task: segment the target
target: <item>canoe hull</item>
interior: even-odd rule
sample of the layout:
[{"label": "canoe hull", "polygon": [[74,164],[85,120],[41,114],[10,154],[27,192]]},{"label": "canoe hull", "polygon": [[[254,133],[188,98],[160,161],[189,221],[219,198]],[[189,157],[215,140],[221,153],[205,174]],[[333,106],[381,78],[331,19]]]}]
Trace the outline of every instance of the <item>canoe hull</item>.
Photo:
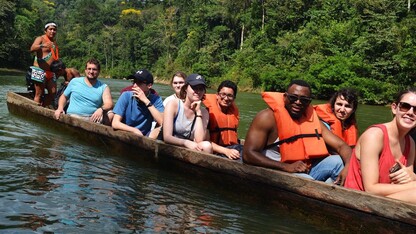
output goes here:
[{"label": "canoe hull", "polygon": [[54,119],[54,111],[39,106],[23,94],[8,92],[7,97],[7,102],[8,108],[11,113],[21,115],[34,114],[49,121],[76,129],[103,136],[110,139],[122,142],[137,148],[153,152],[156,159],[161,157],[165,157],[208,169],[217,173],[231,175],[229,176],[237,177],[239,182],[244,181],[249,181],[261,184],[266,185],[270,188],[287,191],[309,199],[317,200],[326,204],[339,208],[352,210],[389,220],[403,224],[407,227],[416,227],[416,205],[411,204],[388,198],[372,195],[367,193],[343,188],[339,186],[326,184],[318,181],[313,181],[296,176],[289,173],[243,164],[209,154],[194,151],[175,146],[169,145],[161,141],[150,139],[146,137],[139,137],[133,134],[123,131],[115,131],[110,127],[74,118],[63,114],[59,120]]}]

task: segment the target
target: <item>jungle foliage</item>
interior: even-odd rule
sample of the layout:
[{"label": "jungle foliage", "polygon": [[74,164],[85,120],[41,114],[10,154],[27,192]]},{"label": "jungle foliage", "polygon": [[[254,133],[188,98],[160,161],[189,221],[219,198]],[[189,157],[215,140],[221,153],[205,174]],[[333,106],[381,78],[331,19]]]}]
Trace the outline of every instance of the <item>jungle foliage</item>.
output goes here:
[{"label": "jungle foliage", "polygon": [[167,79],[177,70],[204,75],[211,86],[217,85],[221,80],[230,79],[238,83],[241,90],[270,90],[283,91],[290,80],[296,78],[304,79],[311,83],[316,98],[326,99],[336,90],[343,87],[354,87],[362,96],[361,101],[370,104],[383,104],[389,102],[398,89],[416,84],[416,22],[415,5],[409,0],[177,0],[0,0],[0,35],[1,39],[0,56],[2,67],[26,69],[32,62],[34,56],[27,52],[35,37],[43,34],[43,25],[50,20],[58,23],[58,41],[61,56],[66,64],[83,71],[85,61],[92,56],[102,61],[102,75],[118,78],[125,77],[135,70],[146,67],[160,79]]}]

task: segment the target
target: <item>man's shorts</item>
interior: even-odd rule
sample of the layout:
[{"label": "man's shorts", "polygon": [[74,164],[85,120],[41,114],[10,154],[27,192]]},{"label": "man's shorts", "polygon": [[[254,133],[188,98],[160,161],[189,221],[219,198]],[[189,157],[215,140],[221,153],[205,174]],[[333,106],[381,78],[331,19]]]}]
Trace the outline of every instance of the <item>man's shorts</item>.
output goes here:
[{"label": "man's shorts", "polygon": [[52,79],[53,82],[56,82],[56,78],[55,73],[54,73],[51,71],[45,71],[41,68],[34,66],[29,67],[32,69],[31,78],[32,81],[43,83],[47,80],[49,80],[48,81]]}]

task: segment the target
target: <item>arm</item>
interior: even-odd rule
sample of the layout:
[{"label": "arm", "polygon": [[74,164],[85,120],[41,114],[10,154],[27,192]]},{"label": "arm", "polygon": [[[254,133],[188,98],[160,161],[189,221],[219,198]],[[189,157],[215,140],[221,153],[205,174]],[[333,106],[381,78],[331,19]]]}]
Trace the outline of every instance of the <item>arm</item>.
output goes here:
[{"label": "arm", "polygon": [[352,152],[352,148],[346,144],[343,140],[334,134],[326,127],[324,125],[322,122],[320,122],[322,131],[322,137],[323,137],[326,144],[328,146],[335,150],[341,157],[345,166],[339,175],[335,183],[342,185],[344,185],[344,184],[347,174],[349,166],[350,158]]},{"label": "arm", "polygon": [[173,132],[174,118],[177,113],[178,105],[177,101],[173,101],[168,103],[163,114],[163,128],[162,126],[163,134],[163,138],[165,142],[170,144],[182,146],[185,146],[185,143],[186,139],[181,139],[173,136]]},{"label": "arm", "polygon": [[240,158],[240,154],[238,150],[234,149],[230,149],[219,145],[213,142],[211,142],[211,143],[213,147],[213,151],[216,153],[223,154],[230,159],[236,159]]},{"label": "arm", "polygon": [[[384,196],[388,196],[405,190],[412,189],[416,188],[416,182],[414,181],[404,184],[393,184],[379,183],[379,158],[384,146],[383,143],[383,134],[381,129],[377,128],[371,128],[364,132],[360,138],[357,150],[359,150],[359,155],[356,156],[360,158],[360,163],[361,167],[363,183],[366,192]],[[408,161],[412,165],[413,162]],[[414,161],[414,154],[413,159]]]},{"label": "arm", "polygon": [[412,181],[416,181],[416,174],[415,174],[413,169],[415,157],[415,145],[414,141],[410,138],[410,149],[407,161],[407,165],[403,165],[400,161],[396,159],[396,161],[400,166],[400,170],[390,174],[390,179],[392,183],[397,184],[403,184],[408,183]]},{"label": "arm", "polygon": [[127,131],[131,132],[140,136],[143,136],[142,132],[138,129],[134,127],[126,125],[127,124],[122,123],[122,116],[115,114],[112,121],[112,127],[115,129]]},{"label": "arm", "polygon": [[153,104],[153,105],[148,107],[148,109],[154,119],[157,123],[158,125],[162,125],[163,119],[163,113],[158,110],[157,108],[160,108],[160,106],[155,106],[155,104],[159,105],[159,103],[151,103],[151,102],[147,97],[140,87],[134,87],[132,88],[133,92],[133,95],[134,97],[140,99],[138,100],[146,105]]},{"label": "arm", "polygon": [[300,161],[291,164],[273,160],[269,158],[262,154],[262,152],[265,146],[274,142],[277,137],[277,132],[274,115],[272,109],[265,109],[257,114],[252,123],[247,133],[244,145],[243,154],[243,161],[248,164],[280,170],[290,172],[303,172],[307,170],[307,166],[304,162]]},{"label": "arm", "polygon": [[106,111],[111,110],[113,106],[112,96],[111,95],[110,89],[107,85],[102,95],[103,105],[96,110],[90,118],[91,121],[94,122],[101,122],[105,110]]},{"label": "arm", "polygon": [[200,101],[196,110],[195,108],[195,115],[198,116],[203,116],[201,117],[196,117],[194,129],[195,129],[194,136],[194,141],[198,143],[208,139],[207,130],[206,132],[209,119],[209,115],[208,111],[204,108],[201,108],[200,106],[201,102]]},{"label": "arm", "polygon": [[69,82],[72,78],[76,77],[80,77],[80,75],[79,71],[74,68],[68,68],[69,70],[69,77],[68,74],[65,78],[67,79],[65,81]]},{"label": "arm", "polygon": [[[30,49],[30,52],[37,52],[41,53],[43,45],[42,42],[43,41],[41,36],[40,36],[36,38],[33,43]],[[42,43],[42,48],[41,46]]]},{"label": "arm", "polygon": [[59,119],[61,114],[61,113],[65,112],[63,110],[65,105],[67,102],[67,97],[63,94],[62,94],[59,99],[58,102],[58,107],[55,111],[54,115],[56,119]]},{"label": "arm", "polygon": [[[161,126],[163,122],[163,116],[164,108],[163,103],[161,97],[157,96],[155,103],[152,103],[153,105],[149,107],[148,108],[148,109],[151,114],[153,118],[156,122],[158,126]],[[150,103],[150,100],[149,103],[145,103],[146,105]]]}]

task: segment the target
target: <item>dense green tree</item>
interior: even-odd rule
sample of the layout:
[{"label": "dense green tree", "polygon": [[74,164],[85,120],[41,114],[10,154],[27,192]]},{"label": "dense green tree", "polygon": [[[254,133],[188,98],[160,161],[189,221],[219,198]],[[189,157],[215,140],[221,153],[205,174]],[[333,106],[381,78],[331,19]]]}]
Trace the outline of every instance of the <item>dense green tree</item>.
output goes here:
[{"label": "dense green tree", "polygon": [[315,97],[325,99],[340,87],[354,87],[361,93],[363,102],[379,104],[387,103],[394,92],[406,86],[415,85],[416,75],[416,19],[413,5],[403,0],[242,0],[138,0],[22,0],[16,1],[0,0],[0,17],[2,21],[0,28],[2,66],[26,69],[32,62],[33,56],[27,51],[35,37],[43,34],[43,27],[46,22],[52,20],[58,23],[58,41],[61,56],[67,65],[75,67],[82,71],[88,58],[95,57],[102,62],[104,75],[122,79],[137,69],[148,68],[159,78],[168,79],[174,71],[196,72],[206,76],[209,84],[214,86],[224,79],[234,80],[242,90],[270,90],[283,91],[292,78],[303,78],[311,83]]}]

